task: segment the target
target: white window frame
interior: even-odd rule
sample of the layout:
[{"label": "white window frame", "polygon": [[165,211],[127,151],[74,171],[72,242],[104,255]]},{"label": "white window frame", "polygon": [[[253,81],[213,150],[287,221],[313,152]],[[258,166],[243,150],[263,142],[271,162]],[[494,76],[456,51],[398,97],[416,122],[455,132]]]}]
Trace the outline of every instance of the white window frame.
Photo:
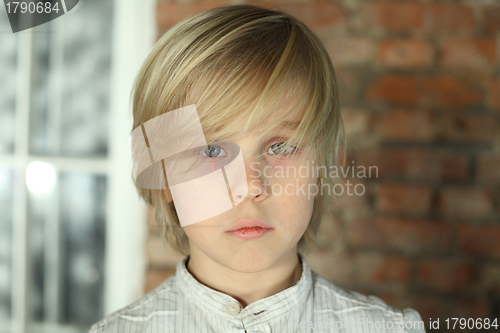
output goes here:
[{"label": "white window frame", "polygon": [[[132,118],[130,96],[133,82],[143,62],[149,53],[157,38],[156,7],[156,0],[114,0],[113,58],[112,59],[110,119],[114,119],[114,126],[110,126],[110,144],[109,148],[110,169],[108,175],[108,208],[106,272],[106,295],[105,312],[108,314],[128,304],[144,294],[144,280],[147,264],[146,260],[145,243],[147,235],[146,208],[132,181],[132,169],[128,142],[128,136],[132,128]],[[128,222],[125,226],[124,221]]]},{"label": "white window frame", "polygon": [[[13,155],[0,156],[0,166],[16,169],[16,180],[13,196],[13,261],[12,317],[9,331],[13,333],[25,333],[27,329],[28,268],[27,233],[27,192],[25,180],[25,171],[28,164],[36,160],[45,161],[54,165],[57,170],[80,170],[107,175],[107,190],[104,316],[138,299],[144,292],[144,280],[146,269],[145,243],[147,235],[146,212],[145,205],[138,195],[131,177],[131,167],[128,143],[128,136],[132,127],[132,119],[130,97],[133,81],[156,39],[157,34],[156,17],[156,0],[114,0],[109,119],[108,156],[102,159],[54,158],[29,155],[28,129],[30,108],[31,78],[33,34],[29,30],[18,33],[18,66],[16,106],[16,149]],[[37,331],[54,333],[79,331],[74,328],[54,323],[45,323],[37,327]]]}]

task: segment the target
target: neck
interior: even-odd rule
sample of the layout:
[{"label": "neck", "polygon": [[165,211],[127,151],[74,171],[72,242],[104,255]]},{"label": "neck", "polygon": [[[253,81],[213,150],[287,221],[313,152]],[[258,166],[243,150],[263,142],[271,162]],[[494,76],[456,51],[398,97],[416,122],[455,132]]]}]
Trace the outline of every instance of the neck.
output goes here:
[{"label": "neck", "polygon": [[196,250],[191,247],[191,253],[187,267],[188,271],[201,283],[213,289],[231,296],[240,302],[240,304],[244,307],[260,299],[273,295],[294,285],[299,281],[302,273],[302,268],[296,250],[291,252],[267,269],[259,272],[248,273],[235,271],[223,266],[212,260],[202,252]]}]

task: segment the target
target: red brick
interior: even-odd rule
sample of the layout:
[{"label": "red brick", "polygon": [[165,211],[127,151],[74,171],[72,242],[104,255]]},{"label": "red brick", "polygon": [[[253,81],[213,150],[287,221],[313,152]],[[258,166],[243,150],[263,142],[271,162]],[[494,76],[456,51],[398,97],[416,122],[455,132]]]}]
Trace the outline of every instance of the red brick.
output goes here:
[{"label": "red brick", "polygon": [[431,205],[431,201],[432,191],[430,187],[421,185],[397,184],[383,184],[379,186],[376,195],[376,205],[379,210],[385,212],[393,212],[416,213],[420,214],[429,212]]},{"label": "red brick", "polygon": [[348,65],[363,64],[372,60],[373,44],[369,39],[360,37],[340,38],[336,36],[324,40],[324,45],[330,56],[335,67]]},{"label": "red brick", "polygon": [[450,186],[441,188],[438,200],[438,206],[441,213],[451,216],[464,217],[473,217],[477,218],[490,216],[493,212],[493,195],[491,191],[487,189],[464,187],[448,187]]},{"label": "red brick", "polygon": [[484,39],[448,40],[442,43],[440,49],[440,62],[441,66],[449,68],[458,67],[480,68],[484,68],[495,64],[497,58],[496,43],[494,39],[488,38],[489,39],[483,38]]},{"label": "red brick", "polygon": [[435,100],[435,104],[438,106],[447,107],[461,107],[481,104],[482,100],[482,95],[479,90],[479,89],[469,84],[468,80],[463,80],[450,76],[442,76],[440,77],[430,77],[423,80],[424,81],[422,86],[424,98],[425,99]]},{"label": "red brick", "polygon": [[461,250],[466,253],[469,254],[481,255],[492,258],[500,259],[500,226],[496,225],[484,225],[480,226],[464,225],[460,225],[458,228],[458,245]]},{"label": "red brick", "polygon": [[403,39],[397,39],[395,40],[384,40],[379,43],[376,54],[376,63],[382,65],[397,68],[422,68],[431,66],[433,61],[433,50],[431,44],[427,41],[423,40]]},{"label": "red brick", "polygon": [[425,4],[421,2],[411,1],[374,1],[362,4],[356,19],[356,25],[364,31],[374,31],[378,33],[385,31],[394,32],[410,32],[414,33],[425,32],[429,34],[444,33],[462,34],[466,33],[470,34],[474,32],[474,20],[473,11],[470,6],[451,3],[435,3]]},{"label": "red brick", "polygon": [[464,180],[470,177],[470,163],[468,157],[461,153],[451,152],[444,150],[413,149],[387,148],[382,150],[373,150],[362,154],[357,162],[359,166],[365,166],[365,168],[372,166],[376,166],[378,170],[378,174],[380,178],[401,178],[415,180]]},{"label": "red brick", "polygon": [[486,86],[487,94],[487,105],[495,109],[500,110],[500,79],[490,79],[487,83],[487,88]]},{"label": "red brick", "polygon": [[496,5],[497,6],[491,5],[493,6],[484,6],[482,12],[483,31],[488,34],[495,34],[500,31],[500,6]]},{"label": "red brick", "polygon": [[[451,309],[449,314],[453,313],[455,315],[447,318],[453,317],[464,318],[488,318],[490,314],[491,308],[489,302],[486,300],[465,299],[467,300],[460,300],[455,303],[449,304]],[[457,332],[465,332],[461,328],[454,331]]]},{"label": "red brick", "polygon": [[[488,302],[484,300],[464,299],[459,299],[455,298],[447,299],[437,296],[416,296],[414,302],[415,306],[414,307],[420,314],[425,324],[428,325],[430,319],[435,320],[440,317],[440,328],[446,327],[446,322],[443,321],[448,318],[489,318],[489,306]],[[464,330],[460,330],[444,329],[445,332],[464,332]]]},{"label": "red brick", "polygon": [[500,155],[483,155],[479,156],[478,165],[478,178],[482,181],[500,184]]},{"label": "red brick", "polygon": [[410,276],[410,262],[408,258],[400,256],[390,255],[384,255],[373,253],[368,253],[358,253],[354,259],[356,272],[355,277],[359,282],[375,286],[380,286],[403,287],[408,284]]},{"label": "red brick", "polygon": [[385,102],[401,104],[417,104],[419,99],[419,88],[422,84],[422,80],[414,76],[406,76],[389,74],[382,76],[368,89],[366,99],[371,102]]},{"label": "red brick", "polygon": [[382,76],[367,90],[366,97],[369,102],[382,102],[407,105],[447,107],[451,108],[480,105],[482,101],[482,95],[479,89],[472,85],[468,81],[449,76],[427,77],[388,74]]},{"label": "red brick", "polygon": [[451,3],[432,3],[427,5],[424,15],[424,26],[426,31],[433,34],[440,33],[451,33],[456,34],[473,33],[475,28],[474,19],[474,15],[472,7],[466,5]]},{"label": "red brick", "polygon": [[340,67],[335,69],[335,70],[339,92],[339,98],[342,103],[347,104],[355,104],[359,103],[360,97],[360,79],[354,70],[349,68],[345,68]]},{"label": "red brick", "polygon": [[360,219],[352,222],[348,225],[347,232],[348,240],[352,245],[363,248],[368,247],[382,249],[397,250],[409,253],[443,252],[449,250],[451,245],[452,236],[450,228],[448,224],[438,221],[425,221],[402,219],[388,219],[379,218],[375,219]]},{"label": "red brick", "polygon": [[473,268],[472,264],[466,261],[443,259],[426,259],[418,261],[417,270],[416,279],[417,283],[424,287],[433,289],[438,291],[451,292],[459,292],[467,289],[472,280]]},{"label": "red brick", "polygon": [[[373,117],[372,113],[363,110],[355,109],[343,108],[342,112],[342,116],[345,128],[345,134],[347,139],[353,144],[357,144],[367,138],[374,140],[371,136],[372,129]],[[353,141],[349,140],[352,139]]]},{"label": "red brick", "polygon": [[446,141],[450,141],[466,143],[493,143],[494,138],[499,126],[497,118],[495,116],[488,114],[454,114],[444,116],[442,124],[441,134],[441,138]]},{"label": "red brick", "polygon": [[218,0],[216,1],[212,1],[189,3],[178,3],[166,1],[159,1],[157,4],[157,23],[160,28],[167,28],[172,26],[184,19],[198,13],[211,8],[222,6],[229,5],[229,1],[222,1]]},{"label": "red brick", "polygon": [[379,131],[381,138],[385,140],[408,141],[429,141],[435,137],[435,121],[431,112],[418,110],[419,111],[399,110],[391,110],[383,113],[379,126]]},{"label": "red brick", "polygon": [[479,272],[478,276],[478,282],[479,288],[483,293],[491,295],[492,293],[500,295],[500,264],[496,263],[487,263],[482,266]]},{"label": "red brick", "polygon": [[175,273],[175,270],[156,270],[148,269],[146,273],[145,280],[145,284],[144,293],[148,293],[153,290],[161,284],[162,282]]},{"label": "red brick", "polygon": [[410,1],[398,2],[378,1],[376,2],[370,2],[362,4],[357,18],[358,24],[362,29],[370,31],[382,31],[386,30],[391,31],[409,31],[422,30],[424,23],[423,18],[424,10],[424,6],[422,3]]}]

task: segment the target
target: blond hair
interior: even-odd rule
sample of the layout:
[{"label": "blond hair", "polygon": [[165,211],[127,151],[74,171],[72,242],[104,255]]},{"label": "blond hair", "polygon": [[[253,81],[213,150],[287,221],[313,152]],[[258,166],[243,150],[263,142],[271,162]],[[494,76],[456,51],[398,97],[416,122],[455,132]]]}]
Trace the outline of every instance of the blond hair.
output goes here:
[{"label": "blond hair", "polygon": [[[246,132],[268,117],[285,100],[293,102],[293,106],[279,121],[296,112],[300,112],[302,119],[287,144],[314,147],[316,154],[316,166],[324,166],[327,170],[337,164],[338,141],[343,124],[340,114],[337,84],[333,66],[327,53],[319,39],[299,20],[283,12],[247,5],[236,5],[209,9],[182,21],[166,32],[155,45],[142,66],[135,81],[133,91],[133,129],[161,114],[195,103],[207,142]],[[173,202],[167,202],[161,191],[137,187],[140,196],[154,208],[156,220],[166,239],[174,249],[184,254],[190,253],[188,239],[179,222]],[[304,251],[312,247],[322,217],[331,212],[333,197],[329,191],[325,194],[316,196],[311,220],[305,233],[298,243],[299,251]],[[334,179],[320,175],[318,181],[334,187]]]}]

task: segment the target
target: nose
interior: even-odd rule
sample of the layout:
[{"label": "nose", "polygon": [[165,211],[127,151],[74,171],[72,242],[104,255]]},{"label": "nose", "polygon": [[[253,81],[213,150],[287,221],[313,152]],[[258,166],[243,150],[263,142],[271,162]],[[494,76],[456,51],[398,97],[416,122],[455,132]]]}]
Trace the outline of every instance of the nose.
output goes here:
[{"label": "nose", "polygon": [[[266,199],[270,194],[268,190],[269,182],[264,172],[264,163],[260,159],[256,158],[245,158],[244,163],[247,179],[248,193],[246,198],[249,200],[255,200],[262,201]],[[244,198],[239,197],[242,201]]]}]

